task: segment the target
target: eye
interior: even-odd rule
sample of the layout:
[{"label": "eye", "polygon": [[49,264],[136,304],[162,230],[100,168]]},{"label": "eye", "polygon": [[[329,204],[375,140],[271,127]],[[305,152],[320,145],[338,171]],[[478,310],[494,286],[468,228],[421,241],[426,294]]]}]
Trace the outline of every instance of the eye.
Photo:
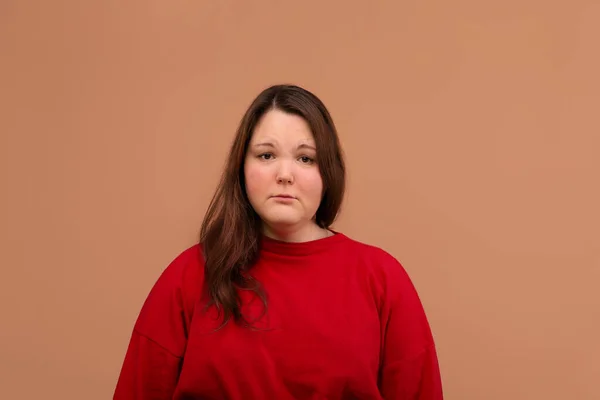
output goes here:
[{"label": "eye", "polygon": [[300,157],[301,162],[307,164],[311,164],[315,161],[313,159],[307,156],[304,156]]},{"label": "eye", "polygon": [[269,160],[274,156],[270,153],[263,153],[258,156],[258,158],[265,160]]}]

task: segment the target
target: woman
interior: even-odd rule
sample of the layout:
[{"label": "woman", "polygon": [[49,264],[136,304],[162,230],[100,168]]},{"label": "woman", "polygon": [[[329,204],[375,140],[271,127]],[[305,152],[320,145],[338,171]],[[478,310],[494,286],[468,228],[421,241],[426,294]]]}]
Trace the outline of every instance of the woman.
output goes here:
[{"label": "woman", "polygon": [[434,342],[422,305],[408,275],[397,260],[379,248],[361,243],[330,229],[342,202],[345,184],[345,168],[336,129],[327,109],[315,95],[295,85],[278,85],[265,89],[252,103],[240,123],[222,179],[204,219],[199,243],[181,253],[164,271],[149,294],[138,316],[113,398],[119,399],[442,399],[441,381]]}]

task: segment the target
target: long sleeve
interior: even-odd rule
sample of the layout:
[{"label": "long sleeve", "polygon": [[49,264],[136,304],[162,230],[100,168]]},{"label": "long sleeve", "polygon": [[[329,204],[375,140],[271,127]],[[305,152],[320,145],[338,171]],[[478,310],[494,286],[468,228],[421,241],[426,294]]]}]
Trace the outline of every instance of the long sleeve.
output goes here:
[{"label": "long sleeve", "polygon": [[382,312],[382,325],[384,336],[382,353],[383,355],[380,380],[381,393],[386,400],[443,400],[443,394],[441,377],[436,350],[431,330],[420,299],[407,273],[399,263],[395,263],[388,271],[384,305]]},{"label": "long sleeve", "polygon": [[180,255],[165,269],[152,288],[143,305],[134,326],[118,379],[113,398],[117,400],[163,400],[172,399],[178,382],[183,358],[185,352],[194,303],[198,293],[199,277],[198,252],[197,248],[191,248]]},{"label": "long sleeve", "polygon": [[177,383],[180,366],[181,358],[172,354],[167,349],[134,330],[131,338],[114,394],[114,400],[164,400],[172,398]]}]

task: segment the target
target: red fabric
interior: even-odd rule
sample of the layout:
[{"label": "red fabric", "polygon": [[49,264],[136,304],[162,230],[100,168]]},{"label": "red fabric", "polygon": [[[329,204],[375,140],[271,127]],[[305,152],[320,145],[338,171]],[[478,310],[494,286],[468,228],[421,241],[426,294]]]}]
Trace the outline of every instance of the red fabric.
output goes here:
[{"label": "red fabric", "polygon": [[203,272],[200,245],[193,246],[182,253],[164,271],[146,299],[135,325],[114,395],[116,400],[183,399],[403,399],[439,400],[443,398],[441,380],[434,342],[421,302],[409,277],[398,261],[381,249],[363,244],[338,233],[328,238],[306,243],[285,243],[264,238],[259,263],[250,271],[262,285],[268,295],[268,312],[262,317],[262,303],[243,291],[244,311],[248,319],[258,318],[252,330],[229,323],[222,329],[215,330],[221,324],[213,307],[206,312],[200,296]]}]

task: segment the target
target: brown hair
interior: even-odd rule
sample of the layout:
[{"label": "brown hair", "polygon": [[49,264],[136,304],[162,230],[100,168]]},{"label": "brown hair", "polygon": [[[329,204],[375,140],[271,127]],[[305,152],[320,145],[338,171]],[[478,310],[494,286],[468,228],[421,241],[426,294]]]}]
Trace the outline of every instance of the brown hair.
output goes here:
[{"label": "brown hair", "polygon": [[320,99],[306,89],[293,85],[275,85],[265,89],[255,98],[243,116],[231,147],[227,163],[216,191],[210,203],[202,224],[200,238],[205,260],[205,293],[208,297],[208,306],[213,305],[224,314],[224,325],[232,316],[235,322],[245,321],[242,314],[238,289],[253,291],[263,301],[266,311],[266,297],[258,282],[246,273],[256,261],[259,251],[259,245],[261,234],[261,220],[248,201],[245,187],[244,162],[249,142],[255,127],[260,119],[266,112],[275,109],[302,117],[308,124],[313,134],[318,154],[317,161],[323,182],[323,196],[315,217],[316,223],[323,228],[329,228],[337,216],[344,196],[345,184],[345,166],[336,128],[327,109]]}]

